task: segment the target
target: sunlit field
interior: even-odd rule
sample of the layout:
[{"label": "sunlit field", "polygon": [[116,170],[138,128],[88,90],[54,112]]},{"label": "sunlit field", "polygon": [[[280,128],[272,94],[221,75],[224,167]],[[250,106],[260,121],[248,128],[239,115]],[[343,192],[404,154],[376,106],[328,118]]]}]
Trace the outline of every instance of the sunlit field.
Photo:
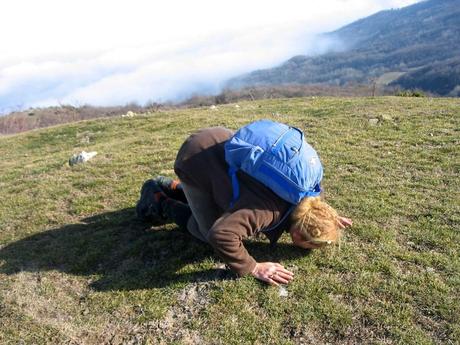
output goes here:
[{"label": "sunlit field", "polygon": [[[448,99],[384,97],[378,98],[332,98],[311,97],[248,102],[219,106],[177,110],[135,116],[86,121],[0,138],[0,344],[230,344],[457,344],[460,337],[460,180],[460,99]],[[301,128],[320,155],[325,169],[324,185],[326,201],[355,222],[344,234],[339,247],[309,251],[294,248],[286,234],[273,252],[264,238],[249,239],[246,246],[256,260],[280,262],[295,273],[295,280],[286,287],[287,295],[250,277],[239,278],[227,271],[212,249],[196,241],[173,225],[144,224],[136,220],[134,208],[143,181],[155,175],[174,176],[173,164],[177,150],[188,135],[201,127],[224,126],[234,129],[259,118],[269,118]],[[96,157],[84,164],[68,166],[69,156],[82,150],[99,152]]]}]

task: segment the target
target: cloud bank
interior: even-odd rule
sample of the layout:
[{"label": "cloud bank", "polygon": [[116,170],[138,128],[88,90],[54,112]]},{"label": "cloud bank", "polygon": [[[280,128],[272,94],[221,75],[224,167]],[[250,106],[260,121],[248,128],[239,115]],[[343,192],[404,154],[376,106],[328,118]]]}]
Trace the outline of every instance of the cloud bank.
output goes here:
[{"label": "cloud bank", "polygon": [[414,0],[369,1],[365,0],[323,0],[321,6],[298,0],[245,2],[236,0],[226,7],[207,0],[183,3],[173,0],[161,5],[145,0],[92,2],[88,0],[65,2],[52,0],[34,1],[17,0],[12,4],[0,4],[0,10],[7,20],[0,22],[0,30],[3,44],[0,49],[0,114],[23,108],[64,104],[121,105],[134,101],[142,104],[151,101],[177,101],[196,93],[216,93],[228,78],[257,69],[271,67],[295,55],[320,53],[332,47],[316,40],[316,34],[334,29],[382,9],[405,6],[418,1]]}]

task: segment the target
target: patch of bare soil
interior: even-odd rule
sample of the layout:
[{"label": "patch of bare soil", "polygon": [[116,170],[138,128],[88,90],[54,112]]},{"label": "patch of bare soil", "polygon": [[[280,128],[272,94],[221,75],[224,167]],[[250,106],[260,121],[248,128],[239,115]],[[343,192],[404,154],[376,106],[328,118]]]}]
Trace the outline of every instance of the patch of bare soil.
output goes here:
[{"label": "patch of bare soil", "polygon": [[168,344],[172,342],[179,342],[183,344],[203,344],[204,341],[198,331],[191,329],[192,322],[198,319],[200,314],[209,303],[209,283],[193,283],[186,286],[178,295],[176,304],[168,311],[163,319],[149,324],[149,333],[155,337],[159,344]]},{"label": "patch of bare soil", "polygon": [[140,324],[135,324],[126,317],[122,318],[118,325],[108,324],[106,328],[92,344],[130,345],[143,344],[154,344],[162,345],[174,343],[187,344],[207,344],[198,331],[193,329],[193,323],[199,322],[200,314],[206,307],[209,303],[209,283],[191,283],[178,293],[176,302],[166,313],[163,319],[150,321]]}]

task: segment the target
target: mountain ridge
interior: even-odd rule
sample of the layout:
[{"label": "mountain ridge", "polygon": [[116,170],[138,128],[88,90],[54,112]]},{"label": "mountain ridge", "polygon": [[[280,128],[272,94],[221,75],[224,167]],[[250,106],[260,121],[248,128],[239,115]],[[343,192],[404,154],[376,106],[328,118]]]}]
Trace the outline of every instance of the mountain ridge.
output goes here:
[{"label": "mountain ridge", "polygon": [[342,49],[316,56],[298,55],[273,68],[255,71],[229,80],[226,87],[235,88],[254,86],[284,84],[318,84],[343,85],[372,83],[387,73],[401,73],[395,80],[389,80],[385,85],[403,88],[418,88],[435,94],[456,96],[460,95],[460,32],[460,0],[429,0],[399,9],[386,10],[358,20],[332,32],[322,34],[321,37],[336,40],[342,43]]}]

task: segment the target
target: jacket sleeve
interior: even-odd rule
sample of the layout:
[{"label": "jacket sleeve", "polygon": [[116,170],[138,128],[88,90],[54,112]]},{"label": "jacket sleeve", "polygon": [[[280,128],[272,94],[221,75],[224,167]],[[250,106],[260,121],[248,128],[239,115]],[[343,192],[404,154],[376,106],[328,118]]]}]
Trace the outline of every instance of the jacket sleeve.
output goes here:
[{"label": "jacket sleeve", "polygon": [[243,240],[251,236],[265,224],[261,223],[270,223],[273,218],[270,212],[264,212],[259,210],[241,209],[233,212],[225,214],[215,222],[213,226],[208,233],[208,241],[217,253],[231,269],[241,276],[251,273],[256,265],[256,261],[248,252],[244,246]]}]

